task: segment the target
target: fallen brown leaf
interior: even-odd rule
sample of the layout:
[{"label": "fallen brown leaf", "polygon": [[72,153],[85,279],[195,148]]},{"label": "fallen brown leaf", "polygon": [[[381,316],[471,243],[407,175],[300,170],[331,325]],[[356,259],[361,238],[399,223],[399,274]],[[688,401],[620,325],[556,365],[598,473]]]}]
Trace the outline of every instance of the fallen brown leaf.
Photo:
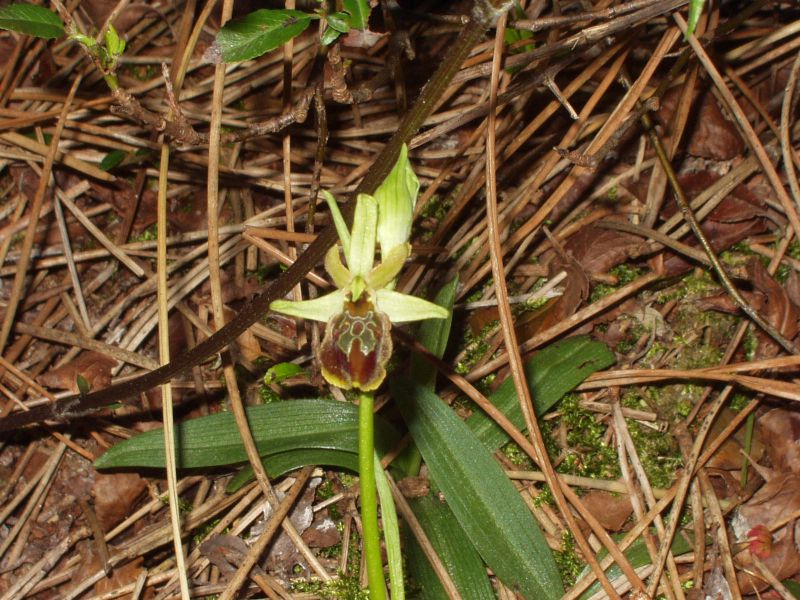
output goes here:
[{"label": "fallen brown leaf", "polygon": [[632,505],[629,495],[613,494],[609,492],[598,490],[594,490],[581,497],[581,503],[598,521],[602,525],[604,529],[615,532],[620,531],[632,513]]},{"label": "fallen brown leaf", "polygon": [[131,509],[145,491],[147,486],[145,480],[136,473],[116,473],[112,474],[98,473],[95,480],[92,490],[96,515],[104,531],[109,531],[129,515]]},{"label": "fallen brown leaf", "polygon": [[89,385],[91,390],[98,390],[109,386],[111,382],[111,369],[117,365],[117,360],[93,351],[85,351],[72,361],[62,366],[37,376],[37,382],[46,387],[58,389],[69,390],[75,393],[79,392],[78,383],[78,376],[82,377]]}]

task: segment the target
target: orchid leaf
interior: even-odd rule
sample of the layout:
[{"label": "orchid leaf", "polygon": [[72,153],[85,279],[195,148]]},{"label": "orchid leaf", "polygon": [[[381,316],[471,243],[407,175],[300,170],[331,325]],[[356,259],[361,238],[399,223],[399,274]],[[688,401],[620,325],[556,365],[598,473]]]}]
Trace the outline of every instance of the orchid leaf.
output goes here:
[{"label": "orchid leaf", "polygon": [[[300,450],[331,450],[348,452],[357,457],[358,409],[355,405],[323,399],[305,399],[279,402],[247,408],[248,419],[259,453],[263,456],[273,456]],[[237,464],[247,462],[247,456],[232,414],[226,412],[189,420],[175,425],[176,459],[178,468],[202,468]],[[94,462],[97,468],[141,467],[164,468],[163,432],[158,428],[116,444]],[[393,447],[399,438],[397,432],[380,417],[376,416],[376,437],[379,452],[384,453]]]},{"label": "orchid leaf", "polygon": [[[525,363],[524,369],[537,414],[542,416],[559,401],[562,397],[594,372],[608,367],[616,362],[615,356],[604,344],[592,340],[586,336],[580,336],[559,341],[538,352],[533,358]],[[493,451],[499,448],[509,440],[507,434],[491,419],[485,413],[478,411],[465,422],[489,450]],[[507,416],[516,427],[524,429],[524,420],[512,379],[508,377],[488,399]]]},{"label": "orchid leaf", "polygon": [[380,456],[375,453],[373,464],[374,464],[375,478],[381,509],[381,519],[383,527],[383,533],[387,555],[389,573],[391,588],[391,600],[405,600],[405,594],[402,562],[403,564],[398,519],[396,509],[388,479],[381,463]]},{"label": "orchid leaf", "polygon": [[[462,598],[472,600],[495,600],[495,595],[485,569],[483,562],[446,503],[429,496],[411,500],[410,505],[433,547],[460,593]],[[420,588],[419,600],[447,600],[448,596],[430,564],[413,536],[408,535],[408,571]]]},{"label": "orchid leaf", "polygon": [[563,586],[551,551],[532,515],[517,491],[490,453],[472,431],[436,394],[412,381],[395,381],[391,387],[393,396],[426,463],[433,482],[442,492],[450,508],[472,544],[486,563],[507,586],[518,591],[523,597],[555,600],[563,594]]}]

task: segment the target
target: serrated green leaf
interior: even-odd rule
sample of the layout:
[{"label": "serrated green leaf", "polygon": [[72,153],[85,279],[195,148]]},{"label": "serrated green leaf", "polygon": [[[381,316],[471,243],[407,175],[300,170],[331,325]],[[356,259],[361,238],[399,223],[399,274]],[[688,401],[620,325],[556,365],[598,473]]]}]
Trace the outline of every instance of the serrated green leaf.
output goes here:
[{"label": "serrated green leaf", "polygon": [[217,34],[216,42],[224,62],[229,63],[253,59],[279,47],[305,30],[313,19],[318,19],[317,15],[291,10],[259,9],[242,18],[229,21]]},{"label": "serrated green leaf", "polygon": [[[602,343],[594,341],[584,335],[563,340],[550,345],[525,363],[525,371],[537,414],[544,415],[554,404],[591,374],[612,365],[616,360],[613,353]],[[489,450],[494,451],[508,441],[508,437],[499,426],[484,413],[479,411],[474,414],[465,422]],[[524,420],[512,379],[508,377],[488,399],[499,409],[519,428],[524,428]]]},{"label": "serrated green leaf", "polygon": [[[495,595],[481,559],[447,505],[431,497],[428,496],[410,500],[411,507],[436,552],[463,598],[471,600],[495,600]],[[448,596],[430,564],[413,536],[409,535],[407,549],[409,575],[413,578],[419,590],[418,600],[447,600]]]},{"label": "serrated green leaf", "polygon": [[13,4],[0,8],[0,28],[46,39],[53,39],[63,36],[65,32],[63,24],[57,14],[41,6],[30,4]]},{"label": "serrated green leaf", "polygon": [[113,150],[105,155],[99,164],[101,170],[108,171],[117,166],[127,157],[127,153],[121,150]]},{"label": "serrated green leaf", "polygon": [[345,11],[351,16],[350,25],[356,29],[365,30],[368,28],[369,17],[370,13],[370,8],[368,0],[343,0],[343,6]]},{"label": "serrated green leaf", "polygon": [[490,453],[476,436],[436,394],[410,381],[394,381],[391,387],[393,396],[426,463],[433,481],[444,494],[448,504],[470,541],[486,563],[505,584],[527,598],[558,599],[563,592],[563,586],[552,554],[532,515],[514,487]]},{"label": "serrated green leaf", "polygon": [[[280,402],[248,408],[247,415],[259,453],[264,457],[301,449],[324,449],[344,451],[357,455],[358,421],[358,408],[354,405],[322,399],[308,399]],[[175,426],[176,462],[178,468],[200,468],[245,463],[247,459],[232,413],[219,413],[210,416],[189,420]],[[163,431],[152,430],[113,446],[94,463],[97,468],[137,467],[164,467]],[[376,442],[379,452],[384,453],[399,440],[397,432],[381,418],[376,416]]]}]

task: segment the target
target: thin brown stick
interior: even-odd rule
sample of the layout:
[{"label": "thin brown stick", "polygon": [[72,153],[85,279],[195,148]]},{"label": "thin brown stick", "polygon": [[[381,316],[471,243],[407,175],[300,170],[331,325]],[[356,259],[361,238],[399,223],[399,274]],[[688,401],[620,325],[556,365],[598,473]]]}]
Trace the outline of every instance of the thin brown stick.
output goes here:
[{"label": "thin brown stick", "polygon": [[72,84],[54,132],[45,161],[34,198],[29,211],[29,222],[22,245],[16,273],[11,294],[5,309],[5,313],[0,331],[0,354],[5,349],[20,300],[24,292],[24,283],[30,261],[31,253],[35,239],[36,230],[46,191],[49,186],[52,169],[55,162],[60,137],[69,107],[81,81],[81,77],[76,77]]},{"label": "thin brown stick", "polygon": [[[487,185],[486,202],[488,235],[491,246],[490,255],[495,290],[505,345],[515,387],[535,453],[533,457],[547,477],[549,486],[558,506],[586,560],[611,598],[620,598],[598,564],[591,548],[582,533],[569,507],[563,490],[547,453],[543,436],[539,427],[531,395],[523,368],[509,303],[501,248],[497,204],[497,197],[495,144],[497,91],[501,69],[504,33],[506,20],[504,15],[498,22],[496,32],[492,74],[490,84],[490,94],[486,149],[486,181]],[[639,589],[643,588],[642,581],[624,560],[619,564],[631,582],[638,582]]]}]

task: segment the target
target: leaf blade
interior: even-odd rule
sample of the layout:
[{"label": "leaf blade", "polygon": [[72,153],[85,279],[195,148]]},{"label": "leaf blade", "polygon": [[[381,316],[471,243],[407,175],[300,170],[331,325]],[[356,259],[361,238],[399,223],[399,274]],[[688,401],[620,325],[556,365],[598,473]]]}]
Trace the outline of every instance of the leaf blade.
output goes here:
[{"label": "leaf blade", "polygon": [[230,21],[218,32],[216,42],[223,60],[227,63],[251,60],[277,48],[304,31],[317,16],[299,11],[284,9],[279,10],[267,9],[259,9],[241,18]]},{"label": "leaf blade", "polygon": [[[272,403],[247,409],[248,420],[260,455],[269,456],[300,449],[324,449],[344,451],[357,454],[357,434],[358,430],[357,409],[355,405],[320,399],[308,399]],[[246,456],[232,413],[219,413],[179,423],[175,428],[176,446],[176,460],[179,468],[199,468],[229,465],[247,462]],[[116,444],[94,462],[97,468],[141,467],[164,467],[163,430],[156,429]],[[376,416],[376,436],[380,451],[384,452],[399,439],[396,431],[380,418]]]},{"label": "leaf blade", "polygon": [[498,464],[476,436],[436,394],[409,381],[394,380],[392,394],[427,465],[433,480],[443,492],[454,515],[485,562],[506,585],[521,592],[524,597],[556,600],[563,592],[563,586],[552,554],[532,515]]},{"label": "leaf blade", "polygon": [[11,4],[0,9],[0,28],[46,39],[53,39],[63,36],[65,32],[63,24],[57,14],[41,6],[30,4]]},{"label": "leaf blade", "polygon": [[[612,365],[616,360],[613,354],[604,344],[592,340],[586,336],[578,336],[559,341],[547,347],[526,362],[524,368],[537,414],[541,415],[545,413],[559,400],[592,373]],[[497,449],[509,439],[503,430],[483,412],[476,412],[467,420],[467,424],[489,450],[493,451]],[[519,429],[524,428],[524,421],[512,380],[508,377],[489,398]]]},{"label": "leaf blade", "polygon": [[351,15],[351,26],[361,30],[367,30],[369,18],[370,13],[370,9],[368,0],[343,0],[343,6],[345,11]]},{"label": "leaf blade", "polygon": [[[429,496],[424,496],[410,501],[414,513],[462,597],[472,600],[494,600],[495,596],[488,578],[483,562],[446,503],[442,503]],[[448,596],[414,537],[409,535],[408,556],[409,573],[421,587],[420,600],[446,600]]]}]

